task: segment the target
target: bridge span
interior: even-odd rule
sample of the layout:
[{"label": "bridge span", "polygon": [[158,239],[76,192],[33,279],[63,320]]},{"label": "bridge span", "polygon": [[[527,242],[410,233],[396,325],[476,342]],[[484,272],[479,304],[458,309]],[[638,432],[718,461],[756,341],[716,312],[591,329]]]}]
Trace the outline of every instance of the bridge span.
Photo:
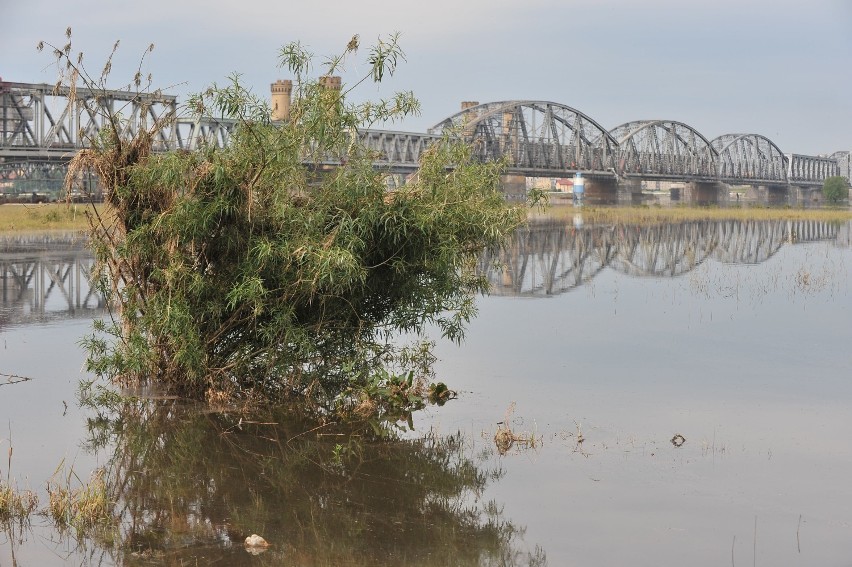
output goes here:
[{"label": "bridge span", "polygon": [[[730,185],[749,185],[769,193],[814,192],[830,175],[850,176],[850,151],[840,151],[828,157],[783,152],[771,139],[756,133],[723,134],[711,140],[686,123],[670,120],[637,120],[608,129],[577,109],[552,101],[510,100],[485,103],[464,102],[461,111],[443,120],[424,133],[369,129],[359,132],[363,143],[378,153],[376,165],[393,173],[414,173],[423,150],[445,133],[459,137],[473,146],[475,154],[481,160],[504,159],[508,165],[506,186],[524,194],[526,177],[569,177],[578,172],[587,178],[587,194],[636,194],[646,182],[680,183],[695,201],[720,199]],[[104,115],[120,113],[123,136],[129,137],[156,124],[161,125],[154,140],[154,151],[193,150],[204,144],[227,146],[237,121],[210,117],[191,119],[180,117],[177,97],[159,92],[76,89],[76,99],[67,87],[39,84],[0,82],[0,184],[28,180],[56,181],[64,177],[65,166],[77,151],[88,146],[104,127]],[[273,97],[283,96],[275,90],[279,83],[273,84]]]}]

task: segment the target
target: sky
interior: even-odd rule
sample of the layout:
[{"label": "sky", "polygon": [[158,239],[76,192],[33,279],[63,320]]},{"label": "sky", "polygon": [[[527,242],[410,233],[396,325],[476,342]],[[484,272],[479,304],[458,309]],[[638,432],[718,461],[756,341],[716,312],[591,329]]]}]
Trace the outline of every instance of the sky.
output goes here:
[{"label": "sky", "polygon": [[342,81],[352,84],[367,71],[366,46],[397,31],[406,57],[395,74],[379,86],[366,82],[351,94],[357,101],[391,96],[396,91],[413,91],[422,104],[421,114],[389,127],[394,129],[423,132],[459,110],[461,101],[539,100],[557,102],[579,110],[609,130],[629,121],[650,119],[673,120],[688,124],[710,140],[726,133],[756,133],[770,138],[786,153],[817,155],[852,149],[852,0],[561,0],[147,0],[134,3],[126,0],[0,0],[0,76],[11,82],[55,83],[57,72],[49,53],[34,49],[39,40],[64,46],[66,28],[71,26],[74,51],[82,51],[91,73],[97,76],[116,39],[122,42],[112,66],[113,88],[130,82],[149,43],[156,47],[142,63],[143,72],[152,74],[154,86],[184,99],[214,83],[223,84],[235,71],[256,95],[268,98],[270,82],[291,77],[277,64],[280,47],[297,40],[317,55],[315,71],[321,74],[323,58],[341,53],[354,33],[360,35],[361,50],[347,65]]}]

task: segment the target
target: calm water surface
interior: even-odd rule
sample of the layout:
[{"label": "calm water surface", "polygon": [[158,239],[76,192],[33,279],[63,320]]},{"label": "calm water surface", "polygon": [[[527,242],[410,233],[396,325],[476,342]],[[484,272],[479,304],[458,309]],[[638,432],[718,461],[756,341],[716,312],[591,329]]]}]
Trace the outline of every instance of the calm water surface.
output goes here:
[{"label": "calm water surface", "polygon": [[[104,465],[117,486],[123,548],[104,538],[79,540],[55,530],[46,518],[34,515],[30,526],[5,525],[0,541],[0,565],[128,564],[527,565],[849,565],[852,560],[852,286],[851,225],[773,222],[680,224],[649,228],[583,226],[579,218],[569,225],[542,218],[520,233],[506,252],[481,262],[495,292],[482,300],[463,347],[438,342],[438,378],[459,391],[458,399],[415,416],[415,432],[393,443],[329,428],[313,432],[281,415],[251,424],[226,411],[197,411],[170,400],[118,416],[79,409],[75,394],[84,356],[76,343],[103,309],[86,285],[86,259],[73,247],[0,244],[0,455],[13,446],[11,468],[0,458],[0,478],[38,491],[45,507],[45,483],[63,462],[83,478]],[[240,544],[249,533],[260,533],[274,545],[255,557]],[[522,439],[499,452],[493,436],[504,425]]]}]

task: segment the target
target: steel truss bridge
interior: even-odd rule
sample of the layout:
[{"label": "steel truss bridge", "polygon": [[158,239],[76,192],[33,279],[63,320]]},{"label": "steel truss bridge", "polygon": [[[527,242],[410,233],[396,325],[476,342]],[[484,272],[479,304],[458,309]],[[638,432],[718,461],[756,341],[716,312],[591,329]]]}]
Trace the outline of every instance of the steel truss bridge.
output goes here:
[{"label": "steel truss bridge", "polygon": [[106,312],[104,299],[91,283],[91,270],[94,260],[90,252],[81,245],[80,238],[75,236],[25,236],[0,239],[0,329],[25,323],[46,322],[60,319],[81,318],[86,319],[102,315]]},{"label": "steel truss bridge", "polygon": [[710,140],[689,125],[672,120],[644,120],[629,122],[608,130],[580,111],[558,103],[530,100],[493,102],[466,108],[430,129],[430,133],[458,132],[473,145],[480,159],[507,159],[510,171],[539,176],[560,176],[577,171],[601,177],[611,176],[649,180],[677,180],[758,185],[821,185],[827,177],[841,174],[840,162],[844,152],[829,156],[809,156],[798,154],[784,154],[774,142],[762,135],[744,133],[726,134]]},{"label": "steel truss bridge", "polygon": [[852,223],[841,225],[818,221],[698,221],[652,226],[603,226],[577,228],[563,222],[551,220],[531,222],[528,227],[517,230],[510,245],[498,252],[480,257],[479,271],[490,281],[492,295],[547,296],[569,292],[590,282],[606,268],[633,277],[677,277],[692,271],[709,259],[728,264],[756,264],[768,260],[785,244],[830,240],[841,246],[852,246]]},{"label": "steel truss bridge", "polygon": [[[473,146],[475,154],[481,160],[506,159],[509,173],[531,176],[566,176],[578,171],[592,177],[620,179],[691,181],[774,186],[795,185],[821,185],[829,175],[850,175],[850,156],[847,150],[828,156],[810,156],[783,152],[773,141],[759,134],[726,134],[710,140],[685,123],[668,120],[645,120],[629,122],[608,130],[580,111],[559,103],[529,100],[514,100],[474,105],[434,125],[427,133],[369,130],[359,132],[363,143],[378,154],[376,165],[395,173],[415,172],[423,150],[444,134],[459,136]],[[61,179],[68,161],[104,129],[104,115],[119,113],[123,136],[129,137],[157,123],[164,125],[154,137],[154,151],[197,149],[201,144],[227,145],[237,122],[209,117],[191,120],[179,118],[176,96],[117,90],[92,91],[80,88],[72,98],[68,87],[56,89],[53,85],[0,82],[0,181],[18,178]]]}]

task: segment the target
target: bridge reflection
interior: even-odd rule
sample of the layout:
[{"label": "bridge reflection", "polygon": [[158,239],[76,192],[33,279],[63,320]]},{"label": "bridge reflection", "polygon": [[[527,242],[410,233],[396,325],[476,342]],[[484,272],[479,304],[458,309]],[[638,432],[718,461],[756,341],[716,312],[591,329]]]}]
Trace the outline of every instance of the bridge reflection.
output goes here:
[{"label": "bridge reflection", "polygon": [[567,221],[552,219],[532,220],[527,227],[517,231],[511,243],[501,251],[481,256],[479,270],[490,281],[492,295],[545,296],[565,293],[586,284],[606,268],[634,277],[675,277],[691,271],[710,258],[720,262],[734,264],[756,264],[768,260],[785,244],[830,240],[841,246],[850,246],[851,223],[841,224],[818,221],[732,221],[693,221],[651,226],[617,225],[583,227]]},{"label": "bridge reflection", "polygon": [[[841,224],[817,221],[696,221],[650,226],[620,225],[578,227],[569,221],[553,219],[535,219],[519,231],[502,251],[480,257],[479,271],[490,281],[492,295],[545,296],[568,292],[589,282],[606,268],[634,277],[675,277],[689,272],[710,258],[723,263],[756,264],[767,260],[786,244],[829,240],[839,246],[852,247],[852,222]],[[105,315],[106,308],[103,298],[91,285],[92,256],[78,236],[69,235],[30,235],[0,238],[0,330],[20,325],[78,318],[86,319]]]},{"label": "bridge reflection", "polygon": [[85,319],[105,314],[105,304],[102,297],[91,285],[91,269],[94,259],[84,246],[80,238],[73,234],[57,235],[29,235],[0,238],[0,331],[6,328],[25,324],[42,323],[76,318]]}]

